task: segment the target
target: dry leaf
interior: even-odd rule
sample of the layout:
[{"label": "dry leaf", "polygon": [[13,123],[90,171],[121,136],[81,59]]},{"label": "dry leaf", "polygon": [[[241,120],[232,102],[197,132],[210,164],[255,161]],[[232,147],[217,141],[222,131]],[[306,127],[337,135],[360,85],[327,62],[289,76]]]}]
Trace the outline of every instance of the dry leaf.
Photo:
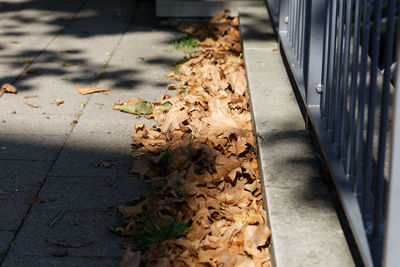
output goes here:
[{"label": "dry leaf", "polygon": [[31,205],[40,204],[46,201],[42,198],[39,197],[35,197],[37,196],[33,197],[28,200],[27,199],[27,204]]},{"label": "dry leaf", "polygon": [[33,74],[37,73],[38,69],[36,68],[32,68],[34,69],[26,69],[22,72],[25,74]]},{"label": "dry leaf", "polygon": [[1,89],[0,96],[4,94],[5,93],[12,93],[16,94],[18,91],[16,87],[10,84],[6,83],[1,86]]},{"label": "dry leaf", "polygon": [[30,107],[35,108],[39,108],[42,106],[33,104],[26,102],[24,102],[24,104]]},{"label": "dry leaf", "polygon": [[38,97],[38,95],[37,95],[28,95],[23,97],[26,99]]},{"label": "dry leaf", "polygon": [[75,91],[83,95],[90,94],[94,93],[101,92],[109,91],[111,89],[105,88],[89,87],[87,88],[76,88]]},{"label": "dry leaf", "polygon": [[107,161],[102,161],[96,162],[95,166],[98,168],[113,168],[115,164],[115,160],[105,160]]},{"label": "dry leaf", "polygon": [[120,267],[140,267],[141,253],[142,252],[138,251],[133,252],[129,247],[126,249],[120,264]]},{"label": "dry leaf", "polygon": [[56,99],[55,102],[56,105],[58,106],[64,103],[64,100],[62,99]]}]

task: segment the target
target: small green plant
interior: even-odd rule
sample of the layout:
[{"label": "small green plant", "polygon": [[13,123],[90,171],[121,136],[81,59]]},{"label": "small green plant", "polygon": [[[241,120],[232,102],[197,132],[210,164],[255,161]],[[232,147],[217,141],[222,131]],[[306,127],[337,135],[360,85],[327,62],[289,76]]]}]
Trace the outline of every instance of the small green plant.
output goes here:
[{"label": "small green plant", "polygon": [[190,58],[186,55],[185,56],[177,61],[175,65],[177,66],[182,64],[188,61],[189,61]]},{"label": "small green plant", "polygon": [[181,74],[180,71],[180,65],[188,61],[189,61],[190,58],[189,57],[185,55],[185,56],[177,61],[174,65],[174,67],[173,71],[175,75],[179,75]]},{"label": "small green plant", "polygon": [[177,188],[176,186],[175,192],[178,198],[181,199],[189,199],[190,197],[191,196],[187,194],[184,189],[183,185],[179,180],[177,183]]},{"label": "small green plant", "polygon": [[82,112],[79,112],[75,114],[75,116],[78,120],[82,114]]},{"label": "small green plant", "polygon": [[160,164],[162,164],[164,166],[172,167],[172,151],[165,151],[162,155],[160,162]]},{"label": "small green plant", "polygon": [[181,50],[189,51],[193,50],[193,48],[197,46],[197,42],[200,40],[196,37],[191,35],[185,35],[173,42],[173,45],[174,49]]},{"label": "small green plant", "polygon": [[166,240],[179,238],[185,234],[192,229],[189,225],[189,218],[179,222],[172,219],[166,223],[157,222],[148,215],[146,214],[142,214],[136,217],[136,223],[139,229],[140,229],[138,233],[133,236],[133,240],[137,243],[138,246],[143,248],[147,247],[152,244],[160,243]]},{"label": "small green plant", "polygon": [[180,69],[180,65],[175,65],[173,71],[174,74],[176,75],[180,75],[181,74]]},{"label": "small green plant", "polygon": [[73,65],[72,63],[68,62],[63,62],[62,65],[62,67],[69,67]]}]

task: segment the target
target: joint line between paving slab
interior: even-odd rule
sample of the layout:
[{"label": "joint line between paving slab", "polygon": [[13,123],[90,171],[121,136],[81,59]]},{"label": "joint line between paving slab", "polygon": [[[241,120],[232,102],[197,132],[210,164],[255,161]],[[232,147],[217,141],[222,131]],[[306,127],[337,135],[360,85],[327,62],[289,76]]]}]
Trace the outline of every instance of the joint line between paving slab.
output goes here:
[{"label": "joint line between paving slab", "polygon": [[[107,61],[103,66],[102,70],[98,77],[97,81],[95,84],[96,87],[101,80],[101,79],[112,58],[119,46],[126,33],[133,22],[136,16],[137,12],[138,1],[134,0],[134,12],[131,18],[123,32],[120,37],[115,47],[111,53]],[[67,136],[57,153],[48,170],[45,177],[42,182],[35,196],[38,197],[44,185],[49,177],[49,173],[55,164],[57,160],[74,129],[76,124],[74,124],[69,132]],[[78,14],[83,8],[87,1],[85,0],[81,5],[72,19],[64,25],[63,29],[60,30],[44,48],[25,68],[26,70],[44,51],[65,29],[77,16]],[[8,253],[16,239],[20,231],[23,226],[27,216],[28,216],[33,205],[30,205],[21,222],[19,226],[15,232],[14,236],[3,256],[0,260],[0,267],[7,256]],[[80,112],[83,112],[86,106],[89,102],[92,96],[91,94]],[[21,76],[23,72],[21,72],[14,81],[18,80]]]}]

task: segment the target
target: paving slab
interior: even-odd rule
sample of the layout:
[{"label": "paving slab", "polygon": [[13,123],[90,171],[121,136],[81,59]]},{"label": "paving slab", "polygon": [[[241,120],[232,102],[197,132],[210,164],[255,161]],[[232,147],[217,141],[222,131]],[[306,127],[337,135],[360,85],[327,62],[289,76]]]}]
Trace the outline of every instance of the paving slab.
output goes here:
[{"label": "paving slab", "polygon": [[47,174],[52,162],[50,161],[38,161],[16,160],[10,160],[0,159],[0,190],[5,192],[13,192],[35,190],[40,186]]},{"label": "paving slab", "polygon": [[[49,223],[60,214],[61,210],[57,210],[52,211],[41,209],[40,205],[36,205],[31,211],[17,237],[15,241],[15,245],[9,251],[9,256],[52,256],[52,253],[59,250],[66,250],[70,256],[79,257],[120,257],[123,253],[124,249],[119,243],[122,239],[110,231],[108,226],[113,226],[117,224],[119,220],[116,211],[102,212],[85,211],[83,212],[65,212],[57,222],[49,227]],[[72,246],[76,246],[79,248],[68,248]]]},{"label": "paving slab", "polygon": [[27,201],[36,194],[36,189],[31,189],[33,190],[25,191],[11,192],[4,194],[0,194],[0,204],[1,202],[0,217],[2,218],[0,221],[0,230],[18,230],[21,223],[25,217],[29,208]]},{"label": "paving slab", "polygon": [[[251,102],[253,113],[254,122],[258,133],[260,134],[273,131],[277,132],[300,131],[305,131],[305,124],[285,70],[279,51],[266,53],[261,51],[245,50],[244,57],[246,64],[247,76],[248,80],[251,85]],[[269,107],[268,112],[255,112],[264,108]]]},{"label": "paving slab", "polygon": [[12,241],[15,235],[15,231],[1,231],[0,229],[0,259],[1,259],[6,256],[5,255],[9,245]]},{"label": "paving slab", "polygon": [[56,257],[52,256],[48,257],[38,257],[32,258],[32,256],[12,256],[7,258],[2,266],[7,267],[13,267],[18,266],[22,267],[37,266],[49,266],[56,267],[75,266],[96,267],[100,266],[109,267],[114,267],[119,265],[120,258],[107,258],[85,257]]},{"label": "paving slab", "polygon": [[61,1],[55,6],[51,0],[45,0],[43,1],[37,1],[28,5],[19,1],[10,1],[4,4],[5,8],[12,10],[22,9],[3,23],[0,31],[1,35],[1,42],[3,47],[0,51],[0,55],[2,59],[2,63],[0,67],[0,80],[3,82],[12,82],[21,73],[24,68],[31,63],[25,61],[25,59],[33,60],[49,45],[54,38],[74,16],[81,6],[84,0],[70,1]]},{"label": "paving slab", "polygon": [[35,160],[52,161],[56,156],[67,137],[64,135],[42,135],[20,134],[14,134],[4,135],[0,134],[0,159],[29,160]]},{"label": "paving slab", "polygon": [[242,43],[244,49],[248,51],[253,50],[258,50],[256,51],[264,50],[263,53],[275,52],[277,45],[277,41],[276,36],[272,27],[270,23],[270,19],[269,14],[265,5],[259,8],[255,8],[252,6],[248,6],[239,8],[240,30],[242,40],[246,40]]},{"label": "paving slab", "polygon": [[95,210],[104,211],[108,209],[117,207],[121,205],[128,204],[127,201],[134,197],[142,195],[148,191],[148,189],[145,181],[136,177],[126,177],[109,176],[105,177],[49,177],[40,192],[39,197],[53,200],[44,203],[40,205],[40,209],[53,210],[57,211],[64,210],[72,211]]},{"label": "paving slab", "polygon": [[[14,115],[13,110],[8,113],[0,113],[0,133],[3,135],[24,135],[28,133],[36,135],[62,135],[69,134],[73,126],[73,121],[76,119],[74,115],[65,116],[63,115],[53,115],[49,114],[43,110],[39,110],[32,108],[33,112],[29,114],[23,114],[15,113]],[[4,120],[7,123],[3,123]]]},{"label": "paving slab", "polygon": [[[50,176],[109,176],[113,175],[122,176],[128,175],[132,166],[133,161],[130,155],[130,147],[131,139],[130,134],[128,131],[125,138],[114,138],[106,133],[99,133],[93,132],[82,136],[74,135],[69,139],[49,173]],[[96,167],[96,163],[102,161],[108,161],[111,160],[115,162],[114,168],[100,168]]]}]

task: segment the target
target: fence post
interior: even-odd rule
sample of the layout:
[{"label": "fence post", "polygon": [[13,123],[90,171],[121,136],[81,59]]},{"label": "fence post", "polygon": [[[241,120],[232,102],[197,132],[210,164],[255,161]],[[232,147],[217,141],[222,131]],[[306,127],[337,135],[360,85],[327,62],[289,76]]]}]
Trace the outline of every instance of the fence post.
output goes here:
[{"label": "fence post", "polygon": [[398,20],[397,25],[397,35],[396,40],[397,46],[397,60],[395,76],[395,85],[394,96],[393,111],[392,134],[392,144],[391,167],[390,179],[387,194],[387,199],[386,220],[384,241],[383,260],[383,266],[388,267],[395,267],[399,266],[400,260],[399,246],[400,242],[400,204],[399,206],[400,198],[400,164],[399,166],[400,158],[400,61],[400,33],[400,24]]},{"label": "fence post", "polygon": [[326,20],[327,0],[311,0],[308,7],[311,15],[308,20],[310,24],[308,32],[306,32],[306,43],[309,42],[308,49],[306,46],[307,55],[309,59],[308,64],[306,81],[307,91],[307,105],[310,107],[318,107],[320,104],[321,95],[326,85],[321,85],[322,77],[322,67],[324,55],[323,50],[325,26]]}]

